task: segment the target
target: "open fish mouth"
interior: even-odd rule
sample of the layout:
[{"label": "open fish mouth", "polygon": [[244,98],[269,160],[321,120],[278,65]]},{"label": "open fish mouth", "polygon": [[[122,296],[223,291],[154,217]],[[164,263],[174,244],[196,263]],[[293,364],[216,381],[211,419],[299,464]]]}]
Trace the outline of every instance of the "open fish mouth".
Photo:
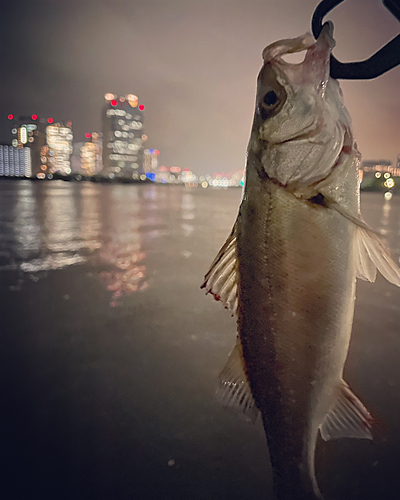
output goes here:
[{"label": "open fish mouth", "polygon": [[305,51],[310,51],[310,49],[315,49],[319,50],[324,49],[330,52],[334,48],[335,44],[333,37],[333,23],[329,21],[325,23],[317,40],[309,33],[305,33],[304,35],[291,39],[286,39],[275,42],[269,45],[263,50],[262,55],[265,64],[271,61],[275,61],[279,60],[279,63],[290,66],[297,66],[303,63],[296,64],[285,62],[281,56],[288,54]]}]

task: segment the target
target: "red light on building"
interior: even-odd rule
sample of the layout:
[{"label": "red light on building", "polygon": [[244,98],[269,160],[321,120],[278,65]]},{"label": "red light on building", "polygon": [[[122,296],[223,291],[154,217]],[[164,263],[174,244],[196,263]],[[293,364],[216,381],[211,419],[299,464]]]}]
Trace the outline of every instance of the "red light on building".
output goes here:
[{"label": "red light on building", "polygon": [[138,107],[139,110],[142,111],[146,108],[145,107],[143,104],[140,104]]},{"label": "red light on building", "polygon": [[9,120],[12,120],[14,118],[13,114],[9,114],[8,117]]},{"label": "red light on building", "polygon": [[154,153],[155,155],[159,155],[160,153],[160,151],[159,150],[155,150]]},{"label": "red light on building", "polygon": [[54,119],[53,121],[53,118],[48,118],[47,121],[49,124],[53,123]]},{"label": "red light on building", "polygon": [[91,133],[87,132],[86,134],[85,132],[85,136],[88,140],[89,139],[91,138]]},{"label": "red light on building", "polygon": [[116,106],[117,104],[117,100],[113,99],[112,101],[111,99],[111,104],[112,106]]},{"label": "red light on building", "polygon": [[190,170],[188,168],[184,168],[183,170],[184,172],[188,172]]},{"label": "red light on building", "polygon": [[38,116],[35,114],[32,115],[32,120],[37,120]]},{"label": "red light on building", "polygon": [[71,127],[72,126],[72,122],[70,119],[69,121],[67,121],[66,125],[68,126],[66,127]]}]

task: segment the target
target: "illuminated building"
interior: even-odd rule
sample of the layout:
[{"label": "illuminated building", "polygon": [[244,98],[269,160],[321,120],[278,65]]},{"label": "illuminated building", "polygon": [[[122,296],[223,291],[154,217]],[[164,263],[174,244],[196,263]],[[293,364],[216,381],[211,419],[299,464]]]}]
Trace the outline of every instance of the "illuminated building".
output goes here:
[{"label": "illuminated building", "polygon": [[143,116],[144,106],[138,102],[138,98],[134,95],[119,96],[109,93],[105,95],[105,102],[102,119],[103,125],[103,174],[111,178],[117,177],[139,179],[143,172],[143,143],[145,139],[143,132]]},{"label": "illuminated building", "polygon": [[[19,149],[29,149],[30,163],[30,176],[35,177],[40,171],[40,152],[45,143],[45,131],[46,119],[40,118],[35,114],[28,116],[23,115],[17,116],[11,114],[7,117],[11,122],[11,132],[13,137],[12,142],[12,146]],[[21,157],[27,158],[27,153],[25,152]]]},{"label": "illuminated building", "polygon": [[82,145],[80,149],[81,163],[81,167],[85,175],[91,176],[99,173],[102,169],[102,139],[100,134],[95,132],[91,133],[85,133],[87,139],[91,139],[91,141],[86,142]]},{"label": "illuminated building", "polygon": [[[359,176],[361,184],[361,190],[372,190],[393,189],[397,183],[398,186],[400,179],[400,165],[396,164],[396,167],[393,167],[391,161],[387,160],[368,160],[362,162],[359,171]],[[399,188],[396,185],[396,190]]]},{"label": "illuminated building", "polygon": [[31,154],[31,149],[27,147],[20,148],[9,145],[0,145],[0,176],[19,177],[31,177],[32,173]]},{"label": "illuminated building", "polygon": [[46,127],[46,140],[47,144],[41,148],[41,169],[45,174],[50,173],[58,173],[62,175],[67,175],[71,173],[71,166],[70,159],[73,149],[72,144],[73,136],[71,126],[65,126],[59,123],[55,124],[51,124]]},{"label": "illuminated building", "polygon": [[363,171],[364,175],[370,173],[375,174],[375,172],[380,172],[382,173],[387,172],[394,176],[400,176],[400,165],[396,165],[396,167],[392,167],[392,162],[389,160],[366,160],[361,163],[360,169]]},{"label": "illuminated building", "polygon": [[143,169],[145,174],[150,173],[156,173],[158,168],[158,155],[160,154],[159,150],[153,149],[145,149],[144,152],[144,158]]},{"label": "illuminated building", "polygon": [[82,146],[80,150],[81,154],[81,167],[85,175],[90,176],[94,175],[96,173],[95,168],[96,153],[95,148],[95,144],[91,142],[85,142],[83,146]]}]

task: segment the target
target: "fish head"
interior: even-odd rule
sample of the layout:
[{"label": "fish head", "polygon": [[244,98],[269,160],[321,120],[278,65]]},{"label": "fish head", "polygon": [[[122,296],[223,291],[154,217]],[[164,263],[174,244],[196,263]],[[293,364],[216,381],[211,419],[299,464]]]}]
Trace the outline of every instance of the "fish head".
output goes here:
[{"label": "fish head", "polygon": [[[330,55],[335,43],[333,37],[333,24],[328,22],[324,26],[317,41],[308,33],[297,38],[278,41],[265,48],[263,52],[264,64],[258,76],[256,102],[256,109],[249,149],[256,153],[266,174],[284,186],[293,187],[309,186],[328,176],[343,151],[351,151],[353,143],[350,117],[343,103],[342,93],[338,82],[330,77],[329,72]],[[301,63],[293,64],[286,62],[283,58],[286,54],[305,51],[305,58]]]}]

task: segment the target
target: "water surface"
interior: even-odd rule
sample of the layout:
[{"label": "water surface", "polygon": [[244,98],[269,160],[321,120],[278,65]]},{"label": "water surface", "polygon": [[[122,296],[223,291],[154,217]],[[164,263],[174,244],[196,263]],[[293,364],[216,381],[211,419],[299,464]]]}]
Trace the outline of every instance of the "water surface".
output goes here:
[{"label": "water surface", "polygon": [[[0,293],[1,303],[0,376],[2,451],[2,498],[13,499],[182,499],[219,500],[273,498],[267,448],[261,425],[250,425],[220,408],[214,400],[215,380],[236,340],[235,324],[228,312],[199,289],[202,278],[233,225],[241,195],[240,190],[187,189],[176,186],[102,185],[89,183],[0,181]],[[375,285],[359,281],[353,334],[345,376],[352,388],[379,421],[379,436],[375,442],[348,439],[318,444],[316,465],[319,483],[326,499],[400,499],[400,478],[398,474],[400,447],[400,291],[379,276]],[[394,256],[400,256],[400,197],[386,202],[380,193],[362,194],[363,215],[370,224],[383,231]]]}]

